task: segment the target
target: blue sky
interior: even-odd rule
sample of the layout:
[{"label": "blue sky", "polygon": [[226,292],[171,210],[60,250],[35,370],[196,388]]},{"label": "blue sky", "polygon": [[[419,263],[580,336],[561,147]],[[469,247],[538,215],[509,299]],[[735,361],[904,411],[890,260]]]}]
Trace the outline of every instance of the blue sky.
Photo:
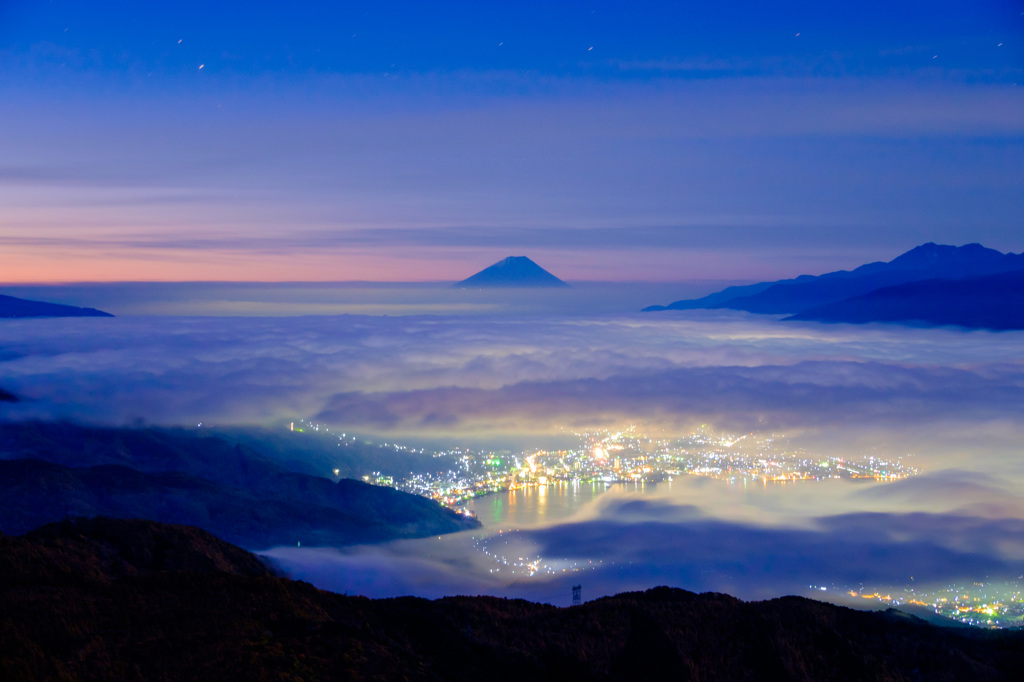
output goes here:
[{"label": "blue sky", "polygon": [[512,71],[545,76],[593,76],[613,80],[650,77],[650,71],[700,70],[727,75],[917,75],[925,71],[1012,82],[1020,77],[1020,2],[871,2],[843,5],[808,2],[637,3],[607,2],[517,3],[300,2],[286,6],[272,2],[182,2],[160,5],[125,2],[57,2],[5,2],[3,38],[16,61],[60,62],[73,72],[94,72],[117,81],[132,76],[189,76],[201,62],[210,70],[250,78],[264,75],[357,74]]},{"label": "blue sky", "polygon": [[1,264],[7,281],[130,280],[455,280],[508,255],[530,255],[566,279],[756,279],[814,273],[892,257],[924,241],[982,244],[1020,252],[1024,201],[1024,2],[870,2],[838,7],[819,3],[297,3],[89,3],[0,3],[0,199],[7,208],[0,220]]}]

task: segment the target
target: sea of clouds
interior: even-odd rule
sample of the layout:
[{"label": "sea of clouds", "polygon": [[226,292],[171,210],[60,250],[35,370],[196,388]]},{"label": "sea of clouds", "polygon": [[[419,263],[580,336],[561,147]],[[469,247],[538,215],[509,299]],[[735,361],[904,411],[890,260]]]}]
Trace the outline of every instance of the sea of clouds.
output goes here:
[{"label": "sea of clouds", "polygon": [[150,317],[6,320],[0,359],[0,382],[23,401],[8,407],[8,418],[71,418],[100,423],[260,423],[306,416],[368,432],[435,433],[547,433],[563,425],[608,424],[638,419],[670,426],[706,422],[729,428],[822,429],[834,426],[915,430],[954,423],[966,428],[1003,421],[1016,426],[1024,404],[1024,356],[1021,333],[897,327],[800,324],[728,311],[696,311],[588,317],[334,316],[278,318]]},{"label": "sea of clouds", "polygon": [[4,321],[0,355],[0,387],[21,399],[1,406],[6,419],[69,419],[102,424],[277,424],[304,417],[351,431],[408,440],[535,439],[538,444],[568,428],[614,427],[637,421],[667,434],[708,423],[721,430],[785,433],[794,443],[822,456],[901,455],[923,475],[890,484],[823,483],[739,491],[727,482],[687,478],[643,494],[607,493],[573,517],[519,530],[507,540],[522,545],[516,552],[589,563],[586,573],[527,577],[495,571],[494,559],[473,548],[480,534],[349,549],[279,548],[268,553],[289,573],[334,590],[372,595],[488,593],[565,602],[570,581],[585,582],[588,597],[662,584],[755,597],[806,590],[809,586],[1012,579],[1024,573],[1024,347],[1024,333],[794,323],[724,310],[588,316],[473,315],[276,317],[141,317]]}]

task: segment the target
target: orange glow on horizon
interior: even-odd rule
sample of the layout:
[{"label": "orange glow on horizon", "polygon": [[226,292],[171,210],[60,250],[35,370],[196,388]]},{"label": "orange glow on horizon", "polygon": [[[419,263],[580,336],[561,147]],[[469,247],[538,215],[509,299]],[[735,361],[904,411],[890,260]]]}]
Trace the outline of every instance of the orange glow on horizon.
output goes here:
[{"label": "orange glow on horizon", "polygon": [[38,284],[147,281],[152,282],[456,282],[510,255],[526,255],[564,281],[628,281],[673,282],[698,279],[728,279],[738,265],[748,268],[747,273],[759,271],[757,258],[695,251],[684,255],[674,252],[603,250],[569,251],[499,247],[473,248],[410,247],[401,243],[393,248],[270,252],[255,249],[245,250],[243,241],[239,249],[156,249],[96,246],[51,248],[36,246],[10,246],[0,254],[0,281],[7,284]]},{"label": "orange glow on horizon", "polygon": [[8,251],[0,255],[0,268],[4,282],[12,284],[42,284],[46,283],[143,281],[164,282],[206,281],[261,282],[326,282],[349,281],[387,282],[414,281],[456,281],[472,274],[464,259],[446,258],[415,260],[377,253],[271,254],[264,253],[178,252],[111,254],[47,254]]}]

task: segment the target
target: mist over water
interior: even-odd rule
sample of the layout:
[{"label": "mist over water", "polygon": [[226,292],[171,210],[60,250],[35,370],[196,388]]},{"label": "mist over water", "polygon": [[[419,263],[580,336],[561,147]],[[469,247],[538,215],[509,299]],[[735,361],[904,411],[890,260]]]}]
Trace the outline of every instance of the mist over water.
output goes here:
[{"label": "mist over water", "polygon": [[[813,457],[904,457],[921,475],[891,483],[834,480],[777,485],[684,476],[639,490],[626,486],[547,486],[479,498],[473,502],[485,531],[359,548],[276,548],[268,552],[288,573],[329,589],[372,596],[484,593],[568,603],[571,584],[583,583],[586,598],[662,584],[759,598],[835,586],[930,584],[1015,580],[1024,572],[1024,333],[798,323],[728,311],[639,313],[639,307],[699,294],[659,285],[575,286],[561,299],[552,292],[461,292],[440,285],[355,287],[326,285],[113,285],[75,291],[107,292],[94,299],[61,299],[124,314],[114,319],[4,320],[0,354],[0,387],[22,399],[1,405],[4,419],[71,419],[101,424],[233,425],[279,426],[302,418],[405,445],[485,443],[516,452],[572,439],[571,431],[636,424],[654,434],[682,434],[705,423],[720,432],[778,434]],[[539,563],[533,574],[515,565],[521,559]],[[371,314],[308,314],[351,312],[354,305]]]},{"label": "mist over water", "polygon": [[569,288],[543,289],[459,289],[451,282],[408,283],[404,282],[127,282],[4,286],[2,293],[18,297],[84,307],[98,308],[118,316],[262,316],[342,315],[346,314],[404,316],[413,315],[502,316],[539,315],[580,316],[635,312],[648,305],[701,296],[744,281],[718,280],[694,280],[678,282],[572,282]]}]

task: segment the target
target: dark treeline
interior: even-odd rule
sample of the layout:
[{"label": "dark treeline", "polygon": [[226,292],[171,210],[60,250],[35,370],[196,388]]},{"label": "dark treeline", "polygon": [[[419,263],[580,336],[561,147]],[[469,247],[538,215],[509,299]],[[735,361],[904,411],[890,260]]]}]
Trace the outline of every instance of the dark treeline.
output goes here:
[{"label": "dark treeline", "polygon": [[795,597],[747,603],[728,596],[662,588],[604,598],[570,608],[488,597],[454,597],[433,601],[415,598],[376,600],[328,593],[278,576],[251,555],[198,529],[139,521],[80,519],[47,526],[20,537],[0,536],[0,678],[7,680],[282,680],[466,680],[1016,680],[1024,660],[1024,632],[944,629],[896,612],[863,612]]}]

